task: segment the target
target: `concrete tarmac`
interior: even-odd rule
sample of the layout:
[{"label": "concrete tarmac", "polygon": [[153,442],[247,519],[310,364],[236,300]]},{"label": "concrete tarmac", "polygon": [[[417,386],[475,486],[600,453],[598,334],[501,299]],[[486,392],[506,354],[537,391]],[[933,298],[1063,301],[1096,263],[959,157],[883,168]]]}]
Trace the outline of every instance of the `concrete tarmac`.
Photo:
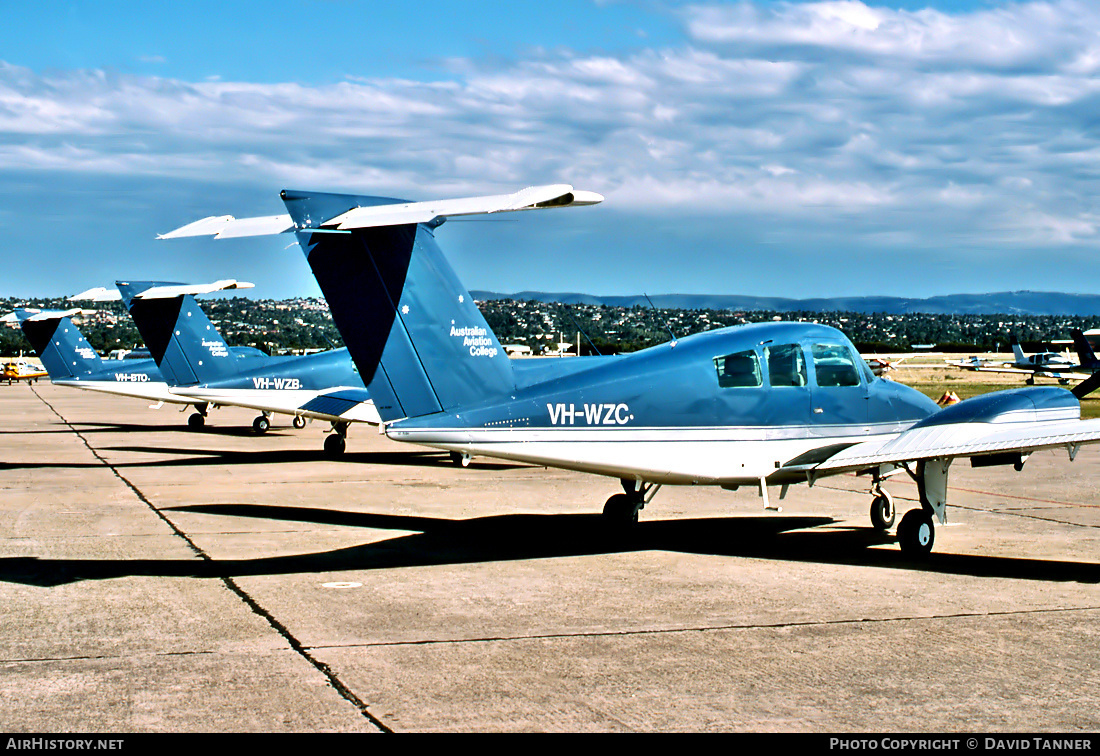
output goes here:
[{"label": "concrete tarmac", "polygon": [[[212,412],[206,432],[194,433],[174,409],[41,384],[0,387],[0,727],[7,732],[284,731],[789,731],[806,732],[1097,731],[1100,727],[1100,446],[1083,448],[1072,465],[1064,451],[1035,453],[1024,469],[951,467],[949,525],[937,529],[934,554],[919,565],[902,558],[893,537],[870,529],[868,480],[846,475],[791,489],[780,514],[764,512],[755,491],[664,487],[642,513],[637,533],[627,541],[609,537],[599,528],[602,503],[620,488],[615,480],[481,459],[462,469],[437,452],[392,443],[368,426],[353,426],[344,458],[334,462],[322,456],[323,423],[295,431],[280,417],[264,437],[251,434],[252,411],[228,408]],[[888,484],[901,512],[917,505],[915,485],[898,477]]]}]

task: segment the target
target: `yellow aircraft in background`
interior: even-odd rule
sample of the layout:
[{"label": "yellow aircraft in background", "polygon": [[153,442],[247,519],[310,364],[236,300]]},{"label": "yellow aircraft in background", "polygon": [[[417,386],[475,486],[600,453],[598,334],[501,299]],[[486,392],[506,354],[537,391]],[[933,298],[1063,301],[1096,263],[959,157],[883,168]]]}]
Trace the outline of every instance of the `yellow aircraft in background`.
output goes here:
[{"label": "yellow aircraft in background", "polygon": [[39,377],[47,377],[47,373],[41,365],[31,362],[23,357],[19,357],[4,363],[2,374],[0,374],[0,380],[7,380],[9,386],[13,381],[22,380],[27,380],[35,383]]}]

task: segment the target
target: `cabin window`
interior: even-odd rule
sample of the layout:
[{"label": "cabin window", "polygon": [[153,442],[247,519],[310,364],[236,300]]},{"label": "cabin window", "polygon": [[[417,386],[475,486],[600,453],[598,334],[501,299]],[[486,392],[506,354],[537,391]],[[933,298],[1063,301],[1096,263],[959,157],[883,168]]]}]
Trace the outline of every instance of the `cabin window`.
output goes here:
[{"label": "cabin window", "polygon": [[841,387],[858,386],[860,382],[857,368],[847,347],[842,345],[814,344],[811,349],[817,383],[818,387]]},{"label": "cabin window", "polygon": [[720,387],[762,387],[762,377],[759,359],[754,351],[751,350],[714,358]]},{"label": "cabin window", "polygon": [[764,347],[764,354],[768,366],[770,385],[774,387],[799,387],[807,385],[807,370],[801,346],[797,344]]}]

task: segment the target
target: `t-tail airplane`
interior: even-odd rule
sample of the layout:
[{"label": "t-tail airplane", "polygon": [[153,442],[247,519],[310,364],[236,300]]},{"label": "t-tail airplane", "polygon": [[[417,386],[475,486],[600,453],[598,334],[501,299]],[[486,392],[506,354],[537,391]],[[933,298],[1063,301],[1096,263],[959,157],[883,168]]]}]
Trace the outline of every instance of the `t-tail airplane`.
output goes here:
[{"label": "t-tail airplane", "polygon": [[30,309],[17,309],[15,313],[28,340],[41,360],[53,384],[165,403],[192,405],[193,401],[171,394],[165,381],[153,360],[105,360],[94,351],[70,318],[81,310],[45,311]]},{"label": "t-tail airplane", "polygon": [[1089,371],[1081,372],[1081,366],[1065,356],[1055,352],[1041,352],[1030,355],[1025,354],[1014,333],[1010,338],[1014,356],[1014,363],[992,363],[975,357],[968,361],[949,363],[953,366],[980,372],[989,372],[1010,373],[1026,375],[1025,384],[1034,385],[1036,377],[1057,378],[1060,384],[1065,385],[1074,379],[1079,380],[1087,377]]},{"label": "t-tail airplane", "polygon": [[229,347],[192,295],[211,291],[211,285],[191,285],[156,282],[121,282],[116,282],[121,297],[175,396],[217,405],[238,406],[262,411],[252,424],[257,434],[268,431],[271,413],[292,415],[294,427],[302,428],[308,418],[331,422],[334,432],[325,438],[324,450],[335,457],[345,451],[347,428],[352,421],[377,424],[381,421],[346,349],[342,348],[303,356],[271,356],[251,347]]},{"label": "t-tail airplane", "polygon": [[946,523],[948,470],[955,459],[970,457],[973,465],[1023,464],[1036,449],[1065,448],[1073,460],[1081,444],[1100,441],[1100,420],[1080,420],[1078,398],[1059,387],[1028,387],[984,395],[941,409],[915,389],[874,377],[849,340],[837,329],[809,323],[762,323],[712,330],[612,359],[548,361],[577,364],[568,374],[516,369],[436,244],[437,230],[449,216],[595,204],[603,197],[559,185],[529,188],[512,195],[427,202],[285,190],[281,195],[289,214],[263,218],[209,217],[161,237],[210,234],[221,237],[293,231],[331,308],[332,315],[371,392],[389,438],[474,455],[482,455],[599,474],[619,479],[624,491],[608,498],[603,510],[608,522],[628,528],[662,485],[754,486],[769,507],[768,489],[855,470],[872,476],[872,524],[885,530],[894,522],[894,503],[881,486],[891,476],[905,471],[916,480],[921,507],[905,513],[896,535],[904,554],[923,557],[933,549],[934,519]]}]

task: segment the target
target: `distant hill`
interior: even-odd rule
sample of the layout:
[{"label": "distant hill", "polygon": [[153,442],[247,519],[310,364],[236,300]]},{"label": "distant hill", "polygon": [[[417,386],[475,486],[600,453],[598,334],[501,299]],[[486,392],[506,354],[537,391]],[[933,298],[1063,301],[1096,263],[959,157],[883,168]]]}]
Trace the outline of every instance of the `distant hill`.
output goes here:
[{"label": "distant hill", "polygon": [[[1081,316],[1100,316],[1100,295],[1047,292],[1019,291],[982,294],[961,294],[932,297],[926,299],[877,296],[798,299],[741,295],[700,295],[678,294],[650,295],[653,304],[660,308],[731,310],[805,311],[821,312],[838,311],[895,314],[999,314]],[[510,294],[482,291],[471,291],[474,298],[480,300],[512,299],[516,300],[631,307],[637,305],[648,307],[649,303],[643,295],[605,297],[576,293],[526,291]]]}]

